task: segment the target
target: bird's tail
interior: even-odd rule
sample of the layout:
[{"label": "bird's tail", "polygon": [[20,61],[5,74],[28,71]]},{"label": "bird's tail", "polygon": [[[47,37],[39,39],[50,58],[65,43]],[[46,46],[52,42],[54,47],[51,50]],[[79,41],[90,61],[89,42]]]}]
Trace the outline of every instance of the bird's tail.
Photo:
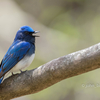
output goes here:
[{"label": "bird's tail", "polygon": [[4,77],[4,76],[0,78],[0,84],[1,84]]},{"label": "bird's tail", "polygon": [[[3,75],[0,79],[0,84],[1,84],[4,77]],[[0,67],[0,77],[2,74],[2,69]]]}]

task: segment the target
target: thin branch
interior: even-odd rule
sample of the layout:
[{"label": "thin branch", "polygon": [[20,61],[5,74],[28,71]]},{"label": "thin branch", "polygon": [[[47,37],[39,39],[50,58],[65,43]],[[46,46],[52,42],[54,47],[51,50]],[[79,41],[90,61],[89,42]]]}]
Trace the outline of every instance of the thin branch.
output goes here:
[{"label": "thin branch", "polygon": [[0,86],[0,100],[7,100],[18,97],[26,95],[35,93],[40,91],[62,80],[67,78],[81,74],[96,69],[100,67],[100,43],[86,49],[69,54],[59,58],[53,60],[35,69],[28,71],[25,72],[20,74],[17,74],[6,79]]}]

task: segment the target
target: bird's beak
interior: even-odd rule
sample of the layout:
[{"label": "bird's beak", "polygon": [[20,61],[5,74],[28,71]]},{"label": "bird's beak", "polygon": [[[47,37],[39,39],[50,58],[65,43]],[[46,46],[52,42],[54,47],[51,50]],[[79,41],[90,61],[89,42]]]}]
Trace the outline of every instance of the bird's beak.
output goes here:
[{"label": "bird's beak", "polygon": [[36,31],[33,33],[39,33],[41,31]]},{"label": "bird's beak", "polygon": [[31,35],[33,36],[38,37],[40,36],[36,35],[34,34],[41,32],[39,31],[34,31],[35,32]]}]

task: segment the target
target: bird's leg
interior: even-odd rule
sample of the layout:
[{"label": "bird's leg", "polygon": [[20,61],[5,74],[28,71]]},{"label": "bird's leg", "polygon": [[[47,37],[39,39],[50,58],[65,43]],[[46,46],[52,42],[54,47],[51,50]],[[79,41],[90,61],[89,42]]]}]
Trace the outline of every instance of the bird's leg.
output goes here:
[{"label": "bird's leg", "polygon": [[12,71],[12,77],[14,75]]},{"label": "bird's leg", "polygon": [[23,72],[20,68],[20,72],[23,73]]},{"label": "bird's leg", "polygon": [[26,70],[24,71],[20,70],[21,73],[28,71]]}]

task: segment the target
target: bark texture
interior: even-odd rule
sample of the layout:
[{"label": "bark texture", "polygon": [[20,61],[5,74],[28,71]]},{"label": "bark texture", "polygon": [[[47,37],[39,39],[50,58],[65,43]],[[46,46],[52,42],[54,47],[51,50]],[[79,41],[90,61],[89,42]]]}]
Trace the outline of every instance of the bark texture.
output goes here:
[{"label": "bark texture", "polygon": [[100,43],[90,47],[83,50],[78,51],[64,56],[53,60],[35,69],[21,73],[22,74],[17,74],[13,76],[11,76],[5,80],[4,81],[0,86],[0,100],[7,100],[18,97],[26,95],[35,93],[40,91],[62,80],[67,78],[81,74],[96,69],[100,67]]}]

